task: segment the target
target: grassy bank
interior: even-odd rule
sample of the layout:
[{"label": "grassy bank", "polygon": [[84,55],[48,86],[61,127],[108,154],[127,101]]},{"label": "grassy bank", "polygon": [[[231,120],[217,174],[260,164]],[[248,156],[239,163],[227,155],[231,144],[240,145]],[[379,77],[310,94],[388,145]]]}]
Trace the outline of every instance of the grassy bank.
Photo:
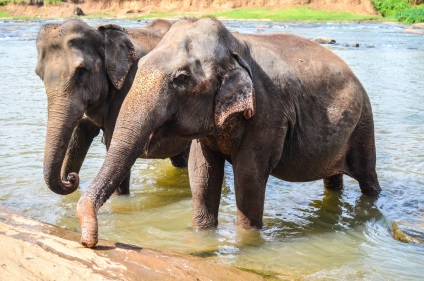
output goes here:
[{"label": "grassy bank", "polygon": [[[335,22],[346,21],[356,21],[377,20],[382,17],[374,15],[358,14],[346,12],[329,11],[319,10],[304,6],[296,6],[296,7],[281,9],[257,8],[248,8],[240,9],[224,12],[194,13],[168,13],[154,12],[147,14],[131,14],[125,15],[125,18],[136,20],[136,19],[157,18],[176,18],[184,16],[206,16],[204,15],[214,16],[221,19],[238,19],[284,21],[299,21],[320,22],[331,21]],[[81,18],[114,18],[117,11],[105,11],[107,12],[91,13]],[[31,19],[40,18],[36,15],[32,17],[28,16],[23,17],[10,15],[5,9],[4,7],[0,7],[0,18],[17,19]]]},{"label": "grassy bank", "polygon": [[[281,9],[257,8],[248,8],[240,9],[224,12],[216,12],[208,13],[208,15],[214,16],[223,19],[241,19],[260,20],[283,21],[311,21],[315,22],[336,21],[354,21],[375,20],[379,18],[379,16],[362,14],[356,14],[347,12],[327,11],[315,9],[304,6],[296,6],[296,7]],[[153,13],[145,15],[132,17],[135,19],[143,18],[164,17],[191,16],[195,16],[199,14],[174,14]]]},{"label": "grassy bank", "polygon": [[14,16],[10,15],[7,11],[3,10],[0,6],[0,19],[4,19],[21,20],[27,20],[38,19],[41,17],[37,16]]},{"label": "grassy bank", "polygon": [[[374,20],[387,21],[397,21],[409,23],[424,22],[424,4],[418,5],[412,7],[406,2],[409,0],[373,0],[374,5],[378,9],[382,16],[355,13],[338,11],[328,11],[316,9],[306,6],[297,6],[281,9],[257,8],[245,8],[222,12],[210,12],[206,15],[214,16],[222,19],[239,19],[260,20],[283,21],[320,22],[364,21]],[[138,14],[130,13],[120,17],[131,19],[159,18],[177,18],[183,16],[204,16],[206,13],[170,13],[152,12],[147,14]],[[11,15],[6,11],[5,6],[0,7],[0,18],[18,19],[22,20],[40,18],[38,15],[30,16],[17,16]],[[115,18],[118,12],[113,10],[96,13],[90,13],[83,18]],[[393,1],[397,1],[394,5]],[[9,1],[7,0],[0,0],[1,1]]]}]

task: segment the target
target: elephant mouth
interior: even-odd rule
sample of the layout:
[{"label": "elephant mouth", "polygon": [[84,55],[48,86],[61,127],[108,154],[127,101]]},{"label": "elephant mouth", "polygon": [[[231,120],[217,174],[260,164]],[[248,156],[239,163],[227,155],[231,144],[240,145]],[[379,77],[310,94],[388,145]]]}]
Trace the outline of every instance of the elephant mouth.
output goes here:
[{"label": "elephant mouth", "polygon": [[170,154],[178,154],[181,152],[178,148],[181,140],[178,136],[172,129],[172,122],[165,122],[164,124],[153,131],[149,135],[147,141],[145,145],[141,156],[145,158],[168,158]]},{"label": "elephant mouth", "polygon": [[167,130],[163,128],[167,126],[161,126],[155,130],[151,133],[150,133],[146,144],[143,151],[143,157],[150,158],[156,158],[152,156],[156,154],[157,154],[157,150],[160,149],[161,144],[161,140],[165,135],[165,130]]},{"label": "elephant mouth", "polygon": [[149,150],[151,147],[152,141],[155,135],[156,130],[154,131],[150,134],[148,140],[147,138],[147,142],[144,148],[144,155],[146,158],[149,154]]}]

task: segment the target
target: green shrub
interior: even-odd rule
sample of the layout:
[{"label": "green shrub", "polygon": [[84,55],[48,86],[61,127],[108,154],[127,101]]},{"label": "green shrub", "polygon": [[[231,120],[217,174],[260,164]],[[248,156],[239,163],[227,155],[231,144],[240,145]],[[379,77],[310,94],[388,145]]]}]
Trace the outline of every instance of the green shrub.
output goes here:
[{"label": "green shrub", "polygon": [[408,2],[408,0],[372,0],[373,3],[375,7],[378,11],[384,17],[395,15],[397,12],[405,10],[410,8]]},{"label": "green shrub", "polygon": [[422,6],[419,6],[399,11],[395,14],[396,19],[403,22],[408,23],[413,23],[424,22],[424,5],[420,5]]},{"label": "green shrub", "polygon": [[12,1],[10,0],[0,0],[0,6],[4,6],[10,3]]}]

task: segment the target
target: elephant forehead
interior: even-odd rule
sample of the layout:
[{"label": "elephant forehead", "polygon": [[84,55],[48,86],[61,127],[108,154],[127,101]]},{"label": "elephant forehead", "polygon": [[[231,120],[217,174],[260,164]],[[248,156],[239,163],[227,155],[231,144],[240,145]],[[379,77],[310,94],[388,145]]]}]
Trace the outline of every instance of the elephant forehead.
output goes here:
[{"label": "elephant forehead", "polygon": [[207,47],[211,47],[211,43],[216,45],[220,28],[223,28],[220,23],[214,20],[209,18],[203,19],[191,19],[184,20],[177,22],[165,36],[165,38],[169,38],[175,45],[175,42],[179,42],[178,45],[188,47],[194,43],[192,42],[205,42],[207,45]]},{"label": "elephant forehead", "polygon": [[161,71],[156,68],[148,66],[144,66],[144,67],[139,69],[136,76],[135,80],[136,82],[130,90],[136,94],[145,94],[145,96],[153,96],[152,93],[160,90],[164,87],[166,83],[165,79],[165,74]]},{"label": "elephant forehead", "polygon": [[86,23],[78,19],[73,19],[66,21],[62,26],[62,28],[63,32],[67,33],[68,32],[83,32],[88,29],[91,29],[91,27]]},{"label": "elephant forehead", "polygon": [[42,43],[57,39],[59,37],[60,37],[61,30],[61,26],[57,24],[47,24],[43,26],[43,27],[40,31],[38,38],[37,43]]},{"label": "elephant forehead", "polygon": [[38,44],[60,45],[65,41],[70,34],[75,34],[75,38],[84,38],[84,34],[90,29],[88,25],[82,21],[76,20],[70,20],[61,25],[55,24],[46,24],[40,31],[38,39]]},{"label": "elephant forehead", "polygon": [[221,26],[222,24],[216,19],[212,17],[206,17],[204,18],[189,18],[183,19],[175,23],[171,29],[186,29],[185,31],[189,33],[194,32],[199,29],[204,31],[211,31],[215,30]]}]

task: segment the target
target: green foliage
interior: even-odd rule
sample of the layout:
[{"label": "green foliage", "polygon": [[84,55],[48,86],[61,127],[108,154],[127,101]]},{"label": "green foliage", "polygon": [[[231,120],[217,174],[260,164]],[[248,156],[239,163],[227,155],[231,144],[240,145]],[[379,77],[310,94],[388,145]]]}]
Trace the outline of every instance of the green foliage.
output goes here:
[{"label": "green foliage", "polygon": [[10,0],[0,0],[0,6],[4,6],[10,3],[12,1]]},{"label": "green foliage", "polygon": [[395,15],[398,12],[409,8],[408,0],[372,0],[373,3],[378,12],[384,17]]},{"label": "green foliage", "polygon": [[376,8],[381,14],[386,19],[399,21],[407,23],[413,23],[424,22],[424,5],[422,4],[414,7],[410,7],[410,5],[415,5],[419,4],[423,2],[422,0],[371,0]]},{"label": "green foliage", "polygon": [[403,22],[408,23],[415,23],[424,22],[424,5],[419,6],[399,11],[395,14],[396,19]]}]

